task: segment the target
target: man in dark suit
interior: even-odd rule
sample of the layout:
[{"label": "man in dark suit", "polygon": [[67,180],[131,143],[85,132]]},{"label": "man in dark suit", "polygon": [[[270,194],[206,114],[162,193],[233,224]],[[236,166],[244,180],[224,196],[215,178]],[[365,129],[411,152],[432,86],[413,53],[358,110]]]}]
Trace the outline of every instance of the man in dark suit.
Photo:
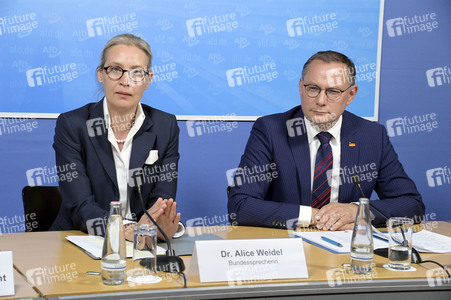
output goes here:
[{"label": "man in dark suit", "polygon": [[[363,119],[345,110],[355,97],[358,90],[355,80],[355,66],[345,55],[332,51],[326,51],[315,54],[305,63],[299,83],[301,105],[283,113],[266,116],[258,119],[255,123],[229,193],[228,208],[230,214],[235,213],[237,224],[244,225],[278,227],[291,227],[293,223],[303,227],[313,225],[322,230],[339,230],[352,229],[358,208],[356,204],[361,196],[360,191],[352,183],[352,176],[359,175],[364,194],[369,198],[374,190],[378,195],[380,200],[371,200],[371,204],[387,216],[407,216],[419,221],[424,214],[425,207],[414,183],[405,173],[383,126]],[[386,217],[372,209],[373,225],[385,225]]]}]

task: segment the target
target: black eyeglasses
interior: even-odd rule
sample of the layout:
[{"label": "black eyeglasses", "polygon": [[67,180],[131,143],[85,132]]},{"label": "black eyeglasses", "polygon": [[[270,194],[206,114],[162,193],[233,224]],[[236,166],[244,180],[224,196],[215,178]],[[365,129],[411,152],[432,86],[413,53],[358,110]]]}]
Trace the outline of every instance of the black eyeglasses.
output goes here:
[{"label": "black eyeglasses", "polygon": [[[337,88],[329,88],[325,89],[324,88],[327,99],[332,102],[339,100],[341,97],[343,92],[344,92],[354,85],[350,85],[349,87],[344,90],[341,90]],[[307,96],[312,97],[310,98],[315,98],[320,94],[323,89],[315,85],[309,85],[304,84],[304,86],[306,90]]]},{"label": "black eyeglasses", "polygon": [[125,70],[118,66],[109,66],[103,68],[110,79],[115,81],[121,79],[124,73],[128,72],[129,79],[135,82],[139,82],[143,81],[146,75],[149,75],[149,72],[141,68],[136,68],[128,70]]}]

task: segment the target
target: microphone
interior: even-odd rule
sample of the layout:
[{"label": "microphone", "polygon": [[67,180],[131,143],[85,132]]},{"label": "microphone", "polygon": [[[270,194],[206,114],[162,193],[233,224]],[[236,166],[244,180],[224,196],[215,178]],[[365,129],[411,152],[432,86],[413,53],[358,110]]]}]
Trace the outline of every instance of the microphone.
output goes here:
[{"label": "microphone", "polygon": [[[357,175],[353,175],[352,177],[352,181],[359,189],[363,198],[367,198],[366,197],[361,186],[361,181],[359,176]],[[411,260],[412,263],[420,263],[423,261],[422,260],[419,253],[416,249],[412,247],[412,251]],[[388,258],[388,248],[380,248],[382,249],[378,249],[374,250],[374,253],[381,256]],[[390,218],[369,202],[370,207],[377,211],[378,213],[384,217],[386,221]],[[408,241],[407,241],[403,230],[401,230],[401,231],[403,238],[402,245],[406,247],[408,246]]]},{"label": "microphone", "polygon": [[[139,182],[136,175],[137,171],[132,175],[134,183],[137,188],[142,208],[147,217],[152,221],[163,236],[167,245],[167,250],[165,256],[157,256],[157,270],[164,272],[176,273],[180,273],[185,270],[185,266],[183,261],[180,257],[175,255],[175,250],[172,249],[170,241],[166,234],[157,223],[149,213],[145,207],[144,202],[142,197],[141,186],[143,181]],[[151,267],[151,263],[150,259],[144,259],[139,263],[143,266],[149,268]],[[139,178],[143,178],[143,169],[140,169]]]},{"label": "microphone", "polygon": [[[362,188],[361,185],[360,177],[357,175],[353,175],[352,177],[352,181],[359,189],[363,198],[367,198],[364,193]],[[387,220],[390,218],[382,212],[377,208],[369,202],[369,205],[380,214]]]}]

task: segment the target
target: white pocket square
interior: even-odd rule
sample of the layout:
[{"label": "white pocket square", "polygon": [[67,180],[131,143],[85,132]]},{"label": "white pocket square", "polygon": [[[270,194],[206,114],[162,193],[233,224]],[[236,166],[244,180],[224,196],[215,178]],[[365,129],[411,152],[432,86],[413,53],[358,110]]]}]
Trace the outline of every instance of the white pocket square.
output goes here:
[{"label": "white pocket square", "polygon": [[158,150],[150,150],[149,154],[145,162],[146,165],[151,165],[155,163],[158,159],[159,158],[158,154]]}]

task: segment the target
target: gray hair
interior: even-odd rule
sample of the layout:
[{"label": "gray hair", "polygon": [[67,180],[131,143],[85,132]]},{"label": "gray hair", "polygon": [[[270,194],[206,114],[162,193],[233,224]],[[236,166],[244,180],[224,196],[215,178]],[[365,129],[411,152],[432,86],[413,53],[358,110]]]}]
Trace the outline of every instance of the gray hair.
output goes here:
[{"label": "gray hair", "polygon": [[125,45],[134,46],[138,48],[144,52],[148,57],[148,62],[147,66],[150,71],[152,64],[152,58],[153,58],[150,46],[145,40],[139,37],[129,33],[124,33],[126,34],[121,34],[114,37],[109,40],[103,49],[101,55],[100,61],[99,68],[103,68],[105,64],[106,58],[108,54],[108,50],[112,47],[116,45]]},{"label": "gray hair", "polygon": [[351,59],[350,59],[345,55],[341,53],[329,50],[327,51],[322,51],[318,52],[309,58],[303,67],[302,73],[302,77],[305,77],[306,73],[307,73],[308,67],[314,60],[320,60],[327,63],[336,62],[345,64],[348,70],[348,74],[350,81],[351,85],[355,85],[355,81],[356,71],[355,66]]}]

